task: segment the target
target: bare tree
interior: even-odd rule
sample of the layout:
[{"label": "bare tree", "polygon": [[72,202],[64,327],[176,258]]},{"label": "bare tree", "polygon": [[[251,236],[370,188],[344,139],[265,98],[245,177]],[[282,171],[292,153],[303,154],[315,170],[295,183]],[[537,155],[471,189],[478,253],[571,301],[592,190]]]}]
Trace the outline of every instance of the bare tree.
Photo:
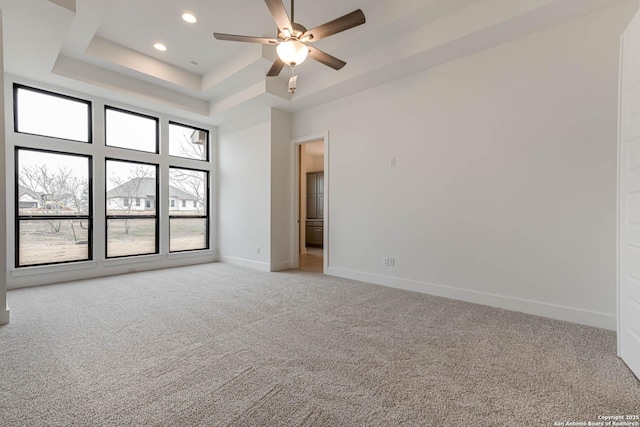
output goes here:
[{"label": "bare tree", "polygon": [[195,197],[195,209],[198,214],[202,214],[205,210],[206,204],[206,184],[205,180],[207,176],[205,172],[188,170],[186,169],[170,168],[170,181],[171,185]]},{"label": "bare tree", "polygon": [[[204,213],[206,205],[206,196],[207,183],[205,182],[207,174],[202,172],[176,168],[172,168],[170,174],[171,185],[183,191],[195,196],[196,210],[198,214]],[[180,152],[185,158],[206,159],[207,143],[194,143],[190,135],[193,130],[185,128],[185,132],[182,133],[179,145]]]},{"label": "bare tree", "polygon": [[[149,167],[139,165],[130,170],[126,178],[113,174],[108,179],[112,193],[109,199],[109,207],[115,207],[116,214],[126,215],[130,215],[136,199],[144,198],[148,195],[143,194],[143,187],[145,186],[146,180],[151,179],[155,181],[155,175]],[[125,219],[125,234],[129,234],[131,225],[130,218]],[[155,183],[154,185],[154,197],[155,195]]]},{"label": "bare tree", "polygon": [[189,128],[185,128],[181,136],[180,141],[178,141],[179,146],[179,150],[183,157],[195,159],[206,159],[207,141],[203,141],[205,143],[195,142],[192,139],[193,132],[200,132]]},{"label": "bare tree", "polygon": [[[31,165],[22,167],[19,176],[19,183],[23,186],[40,195],[40,206],[53,215],[58,215],[72,206],[76,209],[83,209],[83,205],[80,201],[85,198],[84,207],[88,206],[88,190],[85,183],[85,189],[82,188],[82,179],[74,175],[72,170],[65,167],[50,168],[45,164],[40,165]],[[61,221],[52,219],[49,223],[53,232],[58,233],[61,228]],[[84,196],[82,194],[83,190],[86,192]]]}]

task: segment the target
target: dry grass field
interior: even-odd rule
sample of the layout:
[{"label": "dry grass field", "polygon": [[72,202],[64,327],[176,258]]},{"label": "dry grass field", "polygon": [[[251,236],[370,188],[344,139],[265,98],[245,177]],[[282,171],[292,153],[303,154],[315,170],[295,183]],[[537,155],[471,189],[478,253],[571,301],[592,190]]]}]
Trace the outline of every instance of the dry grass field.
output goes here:
[{"label": "dry grass field", "polygon": [[[88,232],[88,221],[70,220],[53,221],[43,220],[26,220],[20,222],[20,265],[25,266],[49,263],[55,263],[85,260],[89,257]],[[127,231],[127,220],[109,220],[107,233],[108,247],[107,257],[115,257],[155,253],[155,221],[151,219],[130,219]],[[171,219],[170,251],[180,251],[206,248],[206,221],[202,219]],[[94,233],[99,233],[103,230],[94,230]],[[53,230],[59,226],[59,232]]]}]

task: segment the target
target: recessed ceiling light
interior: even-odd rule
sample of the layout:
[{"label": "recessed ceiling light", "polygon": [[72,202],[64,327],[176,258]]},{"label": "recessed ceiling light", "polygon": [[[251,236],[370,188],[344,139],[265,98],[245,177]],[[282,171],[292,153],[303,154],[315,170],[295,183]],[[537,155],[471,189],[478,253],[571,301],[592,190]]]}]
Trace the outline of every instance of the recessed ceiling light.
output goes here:
[{"label": "recessed ceiling light", "polygon": [[167,49],[167,48],[164,44],[160,43],[156,43],[155,45],[154,43],[154,48],[160,51],[166,51]]},{"label": "recessed ceiling light", "polygon": [[192,24],[197,22],[197,19],[193,14],[189,13],[185,13],[182,15],[182,19],[187,22]]}]

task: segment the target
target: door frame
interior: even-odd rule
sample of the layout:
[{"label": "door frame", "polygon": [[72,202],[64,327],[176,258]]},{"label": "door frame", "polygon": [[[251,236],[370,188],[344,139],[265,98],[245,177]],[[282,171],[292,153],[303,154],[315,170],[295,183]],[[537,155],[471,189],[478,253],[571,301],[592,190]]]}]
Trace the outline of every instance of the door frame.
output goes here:
[{"label": "door frame", "polygon": [[327,274],[329,266],[330,240],[329,241],[330,227],[329,211],[330,197],[330,185],[329,156],[330,152],[329,135],[329,131],[325,131],[318,133],[298,138],[292,140],[293,159],[294,159],[293,175],[292,198],[294,202],[292,205],[292,239],[291,245],[293,256],[293,263],[292,267],[295,269],[299,268],[300,242],[300,186],[300,146],[306,143],[322,140],[324,144],[324,196],[323,219],[323,274]]},{"label": "door frame", "polygon": [[621,231],[620,215],[621,209],[621,194],[620,175],[622,172],[622,128],[623,124],[622,115],[622,107],[623,103],[622,96],[623,67],[624,39],[624,32],[620,37],[619,67],[618,88],[618,112],[617,135],[617,154],[616,158],[617,162],[616,169],[616,352],[618,357],[621,358],[621,341],[620,337],[621,331],[621,311],[620,306],[621,300],[620,279],[621,271],[620,273]]},{"label": "door frame", "polygon": [[[617,342],[617,354],[627,365],[633,374],[640,379],[640,365],[637,360],[640,353],[640,339],[630,326],[633,322],[631,309],[637,302],[629,293],[630,289],[635,288],[627,276],[631,276],[628,255],[630,246],[637,246],[637,236],[631,232],[629,194],[636,194],[639,177],[629,163],[631,142],[635,144],[638,137],[632,133],[633,128],[632,117],[634,117],[633,90],[636,85],[638,72],[634,62],[638,49],[637,37],[640,32],[640,11],[637,11],[620,38],[620,57],[618,94],[618,138],[617,179],[617,203],[616,222],[617,230],[616,246]],[[634,302],[629,305],[629,299]]]}]

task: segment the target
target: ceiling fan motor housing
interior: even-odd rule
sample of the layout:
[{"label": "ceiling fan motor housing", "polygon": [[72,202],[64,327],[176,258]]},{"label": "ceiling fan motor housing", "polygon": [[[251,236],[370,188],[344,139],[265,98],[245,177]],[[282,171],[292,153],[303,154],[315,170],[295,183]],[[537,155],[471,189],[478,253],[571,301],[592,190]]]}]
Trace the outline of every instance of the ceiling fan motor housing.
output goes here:
[{"label": "ceiling fan motor housing", "polygon": [[[307,32],[307,29],[303,25],[295,23],[292,23],[292,32],[290,36],[288,38],[282,31],[278,31],[277,36],[278,39],[285,40],[292,38],[299,40],[302,36],[303,34]],[[312,38],[311,34],[310,36],[309,34],[309,40]]]}]

